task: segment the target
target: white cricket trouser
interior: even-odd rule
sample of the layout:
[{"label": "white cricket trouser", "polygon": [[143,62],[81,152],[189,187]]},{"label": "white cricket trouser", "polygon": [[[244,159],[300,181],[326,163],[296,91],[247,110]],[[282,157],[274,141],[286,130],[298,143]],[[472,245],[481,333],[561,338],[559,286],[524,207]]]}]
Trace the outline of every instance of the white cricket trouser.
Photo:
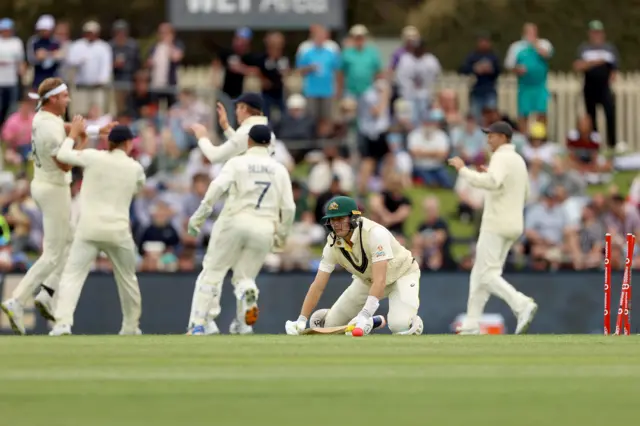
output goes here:
[{"label": "white cricket trouser", "polygon": [[196,280],[189,325],[204,325],[207,319],[216,319],[221,310],[220,301],[223,280],[230,268],[233,272],[232,283],[234,287],[234,293],[237,299],[241,299],[246,291],[252,289],[259,293],[255,280],[263,265],[266,257],[272,248],[275,229],[275,224],[270,221],[255,217],[236,216],[231,220],[220,220],[215,223],[212,232],[206,254],[203,260],[203,269]]},{"label": "white cricket trouser", "polygon": [[57,185],[45,182],[33,181],[31,185],[31,193],[43,215],[43,250],[40,257],[27,272],[11,296],[24,305],[33,294],[39,285],[43,283],[55,290],[58,286],[61,274],[69,254],[69,249],[74,236],[71,224],[71,192],[69,186]]},{"label": "white cricket trouser", "polygon": [[[392,333],[396,333],[409,330],[413,320],[417,315],[419,304],[420,270],[416,268],[405,275],[401,277],[394,283],[387,285],[384,296],[389,298],[389,310],[387,318],[388,326]],[[325,327],[341,326],[349,323],[362,309],[370,292],[370,288],[359,279],[355,277],[351,284],[331,307],[325,318]]]},{"label": "white cricket trouser", "polygon": [[86,240],[77,235],[72,244],[68,261],[64,269],[55,312],[56,324],[63,325],[73,325],[73,316],[83,287],[92,265],[100,251],[104,252],[112,263],[114,276],[117,285],[123,316],[122,331],[129,332],[135,332],[139,326],[139,321],[141,314],[141,297],[136,272],[136,249],[132,238],[128,237],[120,242],[99,242]]},{"label": "white cricket trouser", "polygon": [[487,302],[491,294],[499,297],[505,301],[516,315],[528,304],[528,297],[518,291],[502,277],[503,267],[510,249],[515,241],[497,234],[481,230],[477,243],[475,260],[470,277],[470,285],[466,318],[460,329],[465,330],[478,330],[480,320]]}]

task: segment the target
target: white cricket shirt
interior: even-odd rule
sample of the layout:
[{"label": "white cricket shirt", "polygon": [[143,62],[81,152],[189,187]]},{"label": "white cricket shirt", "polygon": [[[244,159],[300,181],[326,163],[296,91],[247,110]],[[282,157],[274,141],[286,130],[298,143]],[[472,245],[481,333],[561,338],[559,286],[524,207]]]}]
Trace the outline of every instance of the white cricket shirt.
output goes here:
[{"label": "white cricket shirt", "polygon": [[35,115],[32,124],[32,158],[34,166],[34,182],[43,182],[68,186],[71,182],[71,173],[60,169],[54,159],[62,143],[66,137],[63,118],[44,110],[40,110]]},{"label": "white cricket shirt", "polygon": [[[225,136],[229,139],[220,146],[214,146],[208,138],[199,138],[198,145],[207,159],[213,164],[227,161],[234,157],[245,153],[248,148],[248,134],[250,129],[255,125],[268,125],[268,119],[263,116],[253,116],[244,120],[237,130],[229,129],[225,131]],[[268,148],[270,156],[275,152],[275,136],[272,132],[271,138],[271,142]]]}]

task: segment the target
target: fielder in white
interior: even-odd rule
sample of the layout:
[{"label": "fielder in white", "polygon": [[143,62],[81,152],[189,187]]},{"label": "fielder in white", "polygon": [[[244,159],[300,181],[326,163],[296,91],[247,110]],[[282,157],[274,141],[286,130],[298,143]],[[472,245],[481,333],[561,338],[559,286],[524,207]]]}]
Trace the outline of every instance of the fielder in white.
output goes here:
[{"label": "fielder in white", "polygon": [[133,135],[128,127],[119,125],[114,127],[109,134],[109,151],[87,149],[80,151],[73,149],[73,139],[84,126],[83,117],[77,116],[73,121],[69,137],[65,139],[57,154],[58,160],[84,169],[80,200],[81,213],[67,263],[64,269],[55,312],[56,324],[50,334],[55,336],[70,334],[75,310],[83,286],[92,265],[99,253],[104,252],[111,261],[121,303],[123,318],[120,334],[140,334],[139,323],[141,312],[141,299],[136,273],[136,247],[131,233],[130,220],[130,205],[135,194],[143,187],[145,180],[144,168],[128,155],[133,145]]},{"label": "fielder in white", "polygon": [[510,143],[513,130],[507,122],[496,122],[483,131],[488,134],[488,143],[493,153],[488,168],[484,168],[479,172],[467,168],[458,156],[448,161],[471,185],[486,190],[485,202],[481,226],[476,248],[476,256],[470,279],[470,286],[466,319],[458,330],[459,334],[480,334],[479,322],[486,304],[491,294],[498,296],[506,302],[517,317],[516,334],[525,334],[537,311],[537,304],[530,298],[519,292],[502,277],[503,267],[511,247],[523,232],[523,211],[529,191],[529,179],[525,162]]},{"label": "fielder in white", "polygon": [[[287,321],[285,325],[286,334],[299,335],[306,327],[307,319],[311,316],[309,324],[313,327],[328,327],[352,325],[363,331],[363,335],[369,334],[373,328],[373,316],[378,308],[380,298],[389,297],[388,327],[396,335],[420,335],[423,330],[423,320],[417,315],[419,306],[420,269],[410,252],[398,242],[392,234],[381,225],[361,216],[354,199],[344,196],[338,196],[329,201],[323,221],[330,230],[317,274],[309,289],[304,301],[299,318],[295,321]],[[353,281],[330,309],[321,309],[310,315],[318,303],[337,263],[353,275]]]},{"label": "fielder in white", "polygon": [[285,167],[270,156],[267,147],[271,140],[272,132],[266,125],[255,125],[249,131],[248,149],[245,155],[234,157],[224,165],[219,175],[212,181],[200,206],[190,219],[188,227],[190,234],[195,236],[211,213],[216,202],[226,193],[227,198],[223,209],[214,225],[203,264],[203,269],[196,282],[193,304],[193,319],[189,335],[206,335],[205,326],[212,312],[214,321],[220,311],[219,297],[224,279],[229,269],[233,271],[233,282],[237,305],[235,323],[247,326],[253,325],[258,319],[258,290],[255,279],[263,265],[265,258],[275,245],[281,246],[289,233],[294,219],[295,208],[290,177]]},{"label": "fielder in white", "polygon": [[[26,334],[23,319],[24,306],[42,283],[42,288],[35,299],[35,305],[45,319],[53,320],[53,297],[59,283],[73,237],[73,230],[71,224],[71,194],[69,185],[71,181],[70,166],[55,157],[66,135],[66,126],[62,117],[70,102],[68,88],[60,78],[48,78],[41,83],[35,96],[39,101],[32,125],[32,155],[34,167],[34,177],[31,183],[31,193],[43,215],[43,251],[41,256],[27,272],[10,299],[0,305],[9,318],[13,331],[18,334]],[[86,144],[86,137],[108,132],[112,124],[101,129],[95,126],[85,129],[77,136],[83,136]]]},{"label": "fielder in white", "polygon": [[[218,120],[228,140],[219,146],[214,146],[208,137],[207,129],[203,126],[198,124],[192,126],[192,130],[198,140],[198,145],[204,155],[212,164],[225,162],[246,152],[249,146],[249,130],[255,125],[268,125],[268,120],[263,114],[263,100],[261,95],[256,93],[245,93],[235,100],[235,113],[240,126],[236,131],[230,126],[226,110],[222,104],[218,103],[217,108]],[[211,305],[215,307],[209,313],[205,328],[205,334],[216,334],[220,332],[214,319],[220,314],[216,308],[219,304],[221,292],[217,292],[214,297],[218,300]],[[231,324],[230,333],[235,334],[252,334],[252,327],[242,322],[235,321]],[[195,303],[197,287],[195,287],[188,328],[191,329],[195,319]],[[271,134],[271,138],[267,146],[268,153],[272,156],[275,151],[275,135]]]}]

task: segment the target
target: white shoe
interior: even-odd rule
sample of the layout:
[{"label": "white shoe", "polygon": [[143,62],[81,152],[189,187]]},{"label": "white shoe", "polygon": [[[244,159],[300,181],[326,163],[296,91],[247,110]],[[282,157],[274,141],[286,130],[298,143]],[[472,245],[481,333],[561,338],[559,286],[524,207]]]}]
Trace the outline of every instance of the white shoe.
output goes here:
[{"label": "white shoe", "polygon": [[50,331],[49,336],[57,336],[70,335],[72,334],[70,325],[66,325],[62,324],[64,325],[55,325],[53,329]]},{"label": "white shoe", "polygon": [[55,321],[53,303],[53,299],[46,290],[42,289],[35,298],[34,302],[35,306],[39,312],[42,317],[49,321]]},{"label": "white shoe", "polygon": [[258,321],[259,311],[257,303],[258,301],[257,291],[254,289],[248,289],[244,294],[240,301],[242,308],[242,312],[244,312],[244,324],[248,326],[252,326]]},{"label": "white shoe", "polygon": [[126,331],[123,329],[120,330],[119,335],[141,335],[143,334],[139,327],[134,330],[136,331],[130,331],[128,330]]},{"label": "white shoe", "polygon": [[211,319],[205,326],[205,335],[216,335],[220,334],[220,331],[215,321]]},{"label": "white shoe", "polygon": [[538,305],[532,300],[534,299],[529,299],[530,301],[527,305],[518,315],[517,328],[516,326],[515,334],[526,334],[529,327],[534,318],[538,308]]},{"label": "white shoe", "polygon": [[235,334],[246,335],[251,334],[253,333],[253,329],[252,327],[241,322],[236,319],[234,319],[231,324],[229,330],[230,334]]},{"label": "white shoe", "polygon": [[24,309],[18,300],[14,299],[10,299],[0,304],[0,309],[5,312],[10,322],[11,327],[15,334],[24,335],[26,334],[26,330],[24,324],[23,317],[24,313]]}]

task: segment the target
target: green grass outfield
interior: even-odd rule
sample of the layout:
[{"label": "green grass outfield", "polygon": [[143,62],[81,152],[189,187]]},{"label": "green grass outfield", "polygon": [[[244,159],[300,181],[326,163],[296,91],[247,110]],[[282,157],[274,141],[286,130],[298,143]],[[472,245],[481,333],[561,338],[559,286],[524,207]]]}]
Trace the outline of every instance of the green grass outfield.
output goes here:
[{"label": "green grass outfield", "polygon": [[29,425],[64,426],[194,425],[363,426],[461,425],[525,426],[637,424],[640,420],[640,337],[588,336],[451,336],[408,337],[380,336],[353,338],[342,336],[227,336],[205,337],[169,336],[86,337],[0,337],[0,424],[15,426]]}]

